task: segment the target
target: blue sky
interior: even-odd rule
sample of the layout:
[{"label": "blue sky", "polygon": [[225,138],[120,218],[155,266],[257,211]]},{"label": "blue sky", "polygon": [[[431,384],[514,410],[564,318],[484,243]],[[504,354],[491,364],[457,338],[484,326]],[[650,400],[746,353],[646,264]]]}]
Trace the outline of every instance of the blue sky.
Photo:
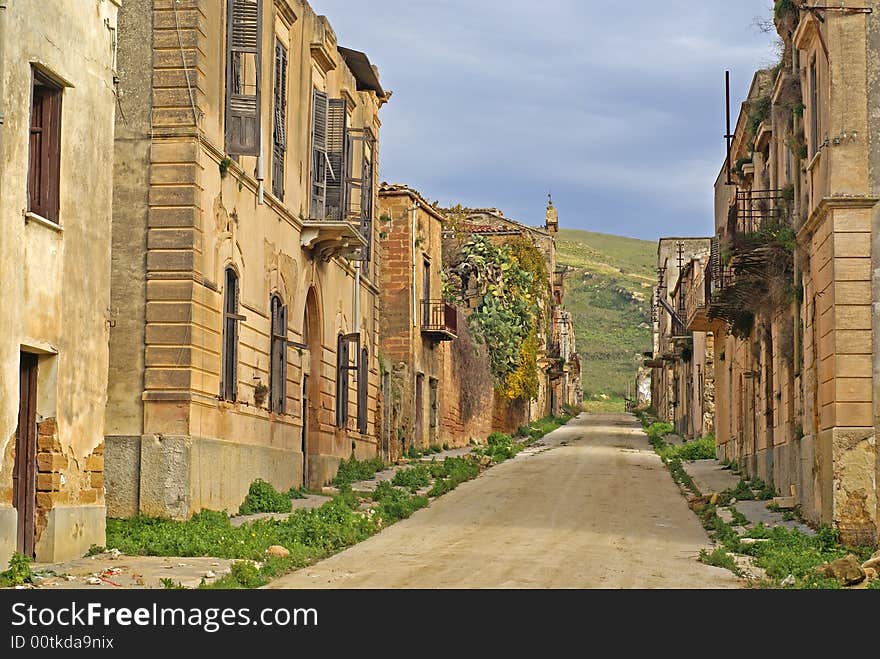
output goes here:
[{"label": "blue sky", "polygon": [[536,0],[310,0],[316,12],[328,15],[341,45],[365,51],[380,69],[383,85],[395,94],[382,111],[381,180],[412,185],[429,199],[448,204],[501,208],[507,215],[530,224],[542,224],[547,192],[551,189],[563,226],[650,239],[663,235],[707,235],[712,232],[712,186],[724,159],[724,69],[731,69],[734,114],[738,109],[756,69],[776,63],[775,35],[761,32],[754,24],[756,17],[767,18],[772,12],[770,0],[678,0],[650,1]]}]

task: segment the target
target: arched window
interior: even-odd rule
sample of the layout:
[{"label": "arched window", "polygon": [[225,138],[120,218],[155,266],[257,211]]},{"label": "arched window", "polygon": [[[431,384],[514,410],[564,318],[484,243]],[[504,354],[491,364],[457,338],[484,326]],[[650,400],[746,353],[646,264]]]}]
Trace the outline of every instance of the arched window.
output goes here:
[{"label": "arched window", "polygon": [[221,387],[220,395],[221,399],[234,402],[237,398],[237,379],[239,323],[242,318],[239,314],[239,278],[233,267],[228,267],[225,272],[223,325],[222,332]]},{"label": "arched window", "polygon": [[286,413],[287,348],[287,332],[288,328],[287,309],[278,295],[273,295],[271,299],[271,343],[270,366],[270,397],[269,401],[270,411],[279,414]]},{"label": "arched window", "polygon": [[346,428],[347,424],[348,410],[349,382],[349,344],[344,335],[340,334],[337,341],[337,356],[336,401],[336,424],[338,428]]},{"label": "arched window", "polygon": [[358,405],[357,409],[358,431],[362,434],[366,434],[368,426],[368,392],[369,352],[365,345],[361,351],[358,364],[357,387],[357,401]]}]

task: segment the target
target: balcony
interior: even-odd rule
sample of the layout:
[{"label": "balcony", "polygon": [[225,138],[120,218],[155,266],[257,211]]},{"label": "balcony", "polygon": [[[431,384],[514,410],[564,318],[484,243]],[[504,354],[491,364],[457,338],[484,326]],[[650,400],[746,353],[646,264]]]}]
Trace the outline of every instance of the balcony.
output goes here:
[{"label": "balcony", "polygon": [[713,331],[713,324],[709,316],[709,311],[711,300],[711,288],[712,282],[711,278],[707,278],[705,270],[701,270],[686,293],[686,316],[685,321],[688,331],[706,332]]},{"label": "balcony", "polygon": [[443,301],[422,301],[422,322],[421,331],[422,335],[434,341],[440,342],[451,341],[457,338],[458,311],[454,306]]},{"label": "balcony", "polygon": [[325,220],[309,220],[305,222],[301,232],[301,246],[317,255],[321,260],[328,261],[335,256],[350,258],[358,256],[365,251],[369,243],[360,228],[348,221],[327,219]]},{"label": "balcony", "polygon": [[736,203],[731,208],[729,219],[729,228],[738,236],[745,236],[758,233],[766,227],[779,224],[786,217],[787,201],[782,190],[738,190],[736,194]]}]

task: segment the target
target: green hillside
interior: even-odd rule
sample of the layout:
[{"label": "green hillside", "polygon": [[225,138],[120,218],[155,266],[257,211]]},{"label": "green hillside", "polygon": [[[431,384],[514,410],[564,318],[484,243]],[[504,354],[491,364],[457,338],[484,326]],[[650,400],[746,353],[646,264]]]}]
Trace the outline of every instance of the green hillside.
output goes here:
[{"label": "green hillside", "polygon": [[622,397],[633,382],[644,351],[651,349],[652,342],[650,308],[652,289],[656,281],[656,243],[634,239],[576,230],[561,230],[558,239],[558,259],[560,264],[575,268],[566,279],[565,307],[573,314],[579,352],[582,360],[584,393],[587,400]]}]

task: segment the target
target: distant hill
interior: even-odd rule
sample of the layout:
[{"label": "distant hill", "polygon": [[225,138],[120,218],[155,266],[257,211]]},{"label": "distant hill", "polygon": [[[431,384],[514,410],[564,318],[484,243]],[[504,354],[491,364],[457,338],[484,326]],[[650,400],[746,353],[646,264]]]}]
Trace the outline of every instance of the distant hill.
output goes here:
[{"label": "distant hill", "polygon": [[650,303],[656,279],[656,243],[635,239],[583,231],[562,229],[558,234],[558,263],[575,268],[566,279],[565,308],[573,314],[579,352],[582,360],[584,393],[587,400],[605,396],[615,399],[622,397],[634,381],[636,371],[642,360],[641,352],[651,349],[652,343]]}]

